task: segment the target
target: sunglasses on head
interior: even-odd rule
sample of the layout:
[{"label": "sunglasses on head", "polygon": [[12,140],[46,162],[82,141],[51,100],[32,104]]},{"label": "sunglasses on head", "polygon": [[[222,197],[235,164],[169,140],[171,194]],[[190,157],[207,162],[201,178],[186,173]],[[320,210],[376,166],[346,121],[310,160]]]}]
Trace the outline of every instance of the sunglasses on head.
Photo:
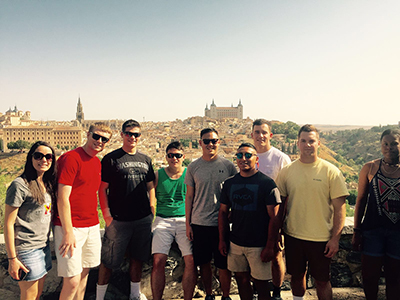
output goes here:
[{"label": "sunglasses on head", "polygon": [[130,137],[135,136],[133,137],[137,138],[141,136],[141,133],[139,132],[123,132],[123,133],[125,136]]},{"label": "sunglasses on head", "polygon": [[92,134],[92,138],[97,141],[98,140],[100,139],[101,142],[106,143],[111,139],[102,136],[95,133],[91,132]]},{"label": "sunglasses on head", "polygon": [[202,142],[203,140],[204,144],[208,144],[207,145],[211,142],[213,144],[218,144],[216,143],[220,140],[218,139],[203,139]]},{"label": "sunglasses on head", "polygon": [[49,154],[44,154],[40,152],[34,152],[33,154],[33,158],[36,160],[42,160],[44,156],[46,159],[47,160],[52,160],[54,156],[52,155],[54,154],[47,153]]},{"label": "sunglasses on head", "polygon": [[244,153],[238,152],[240,153],[236,153],[236,158],[239,159],[243,159],[244,156],[246,159],[250,159],[253,155],[257,155],[253,153]]},{"label": "sunglasses on head", "polygon": [[183,157],[183,154],[179,153],[169,153],[168,152],[167,157],[172,159],[172,158],[176,157],[175,158],[179,159]]}]

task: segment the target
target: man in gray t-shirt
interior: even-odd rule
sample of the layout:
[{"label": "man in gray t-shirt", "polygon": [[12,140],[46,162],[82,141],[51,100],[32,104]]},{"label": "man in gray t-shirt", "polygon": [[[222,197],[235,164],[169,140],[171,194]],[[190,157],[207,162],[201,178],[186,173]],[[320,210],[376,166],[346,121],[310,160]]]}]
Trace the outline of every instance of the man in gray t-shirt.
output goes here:
[{"label": "man in gray t-shirt", "polygon": [[214,265],[219,268],[219,273],[221,285],[221,289],[223,293],[221,300],[229,300],[229,295],[231,274],[227,267],[226,258],[219,253],[218,248],[219,239],[218,232],[218,218],[219,204],[218,200],[221,192],[221,183],[231,176],[235,175],[237,172],[233,163],[224,158],[218,156],[218,148],[220,143],[217,130],[210,128],[206,128],[201,131],[199,143],[202,148],[202,157],[190,164],[187,169],[185,180],[187,187],[187,191],[185,200],[186,204],[186,231],[189,240],[193,241],[193,253],[195,264],[200,266],[200,272],[205,290],[207,295],[205,300],[210,300],[214,299],[212,292],[212,283],[211,260],[214,255]]}]

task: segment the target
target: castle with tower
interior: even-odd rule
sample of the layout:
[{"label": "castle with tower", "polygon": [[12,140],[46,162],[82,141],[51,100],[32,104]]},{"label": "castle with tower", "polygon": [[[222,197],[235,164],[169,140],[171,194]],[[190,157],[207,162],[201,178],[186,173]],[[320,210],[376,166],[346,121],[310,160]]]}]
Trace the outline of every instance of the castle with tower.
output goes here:
[{"label": "castle with tower", "polygon": [[213,99],[209,109],[207,103],[206,105],[205,112],[205,116],[214,119],[232,118],[243,119],[243,104],[242,106],[241,101],[239,98],[239,103],[235,108],[232,103],[230,107],[217,107]]}]

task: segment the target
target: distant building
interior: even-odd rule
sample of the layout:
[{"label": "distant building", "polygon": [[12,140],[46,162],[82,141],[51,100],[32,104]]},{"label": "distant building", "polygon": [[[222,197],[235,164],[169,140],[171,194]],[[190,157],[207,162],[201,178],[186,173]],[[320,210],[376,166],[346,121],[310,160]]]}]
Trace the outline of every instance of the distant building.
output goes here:
[{"label": "distant building", "polygon": [[214,102],[214,99],[213,99],[209,109],[207,103],[206,105],[205,112],[205,116],[214,119],[232,118],[243,119],[243,105],[241,104],[241,100],[239,100],[239,102],[238,106],[234,107],[233,104],[229,107],[217,107]]},{"label": "distant building", "polygon": [[80,126],[84,129],[88,130],[91,125],[98,122],[102,122],[108,125],[111,129],[116,130],[120,129],[121,128],[124,121],[118,120],[85,120],[84,118],[83,105],[82,105],[80,97],[79,96],[78,100],[76,116],[76,119],[74,123],[76,126]]},{"label": "distant building", "polygon": [[15,142],[21,140],[31,143],[41,140],[49,143],[56,148],[57,146],[64,147],[64,149],[67,145],[69,149],[81,146],[82,142],[82,129],[79,127],[57,126],[8,126],[3,128],[4,150],[8,149],[6,145],[10,142]]},{"label": "distant building", "polygon": [[26,110],[25,114],[23,111],[17,109],[17,106],[15,106],[14,109],[9,108],[5,113],[0,115],[0,124],[4,126],[10,125],[13,126],[17,126],[21,125],[25,126],[31,123],[31,112]]},{"label": "distant building", "polygon": [[82,123],[84,119],[83,106],[81,103],[80,97],[79,96],[78,100],[76,116],[76,120],[80,123]]}]

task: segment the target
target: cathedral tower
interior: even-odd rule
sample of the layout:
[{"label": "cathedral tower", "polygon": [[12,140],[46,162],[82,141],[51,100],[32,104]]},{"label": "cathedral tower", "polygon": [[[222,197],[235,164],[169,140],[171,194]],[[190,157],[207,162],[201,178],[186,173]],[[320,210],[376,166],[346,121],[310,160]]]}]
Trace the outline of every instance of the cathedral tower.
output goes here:
[{"label": "cathedral tower", "polygon": [[76,120],[80,122],[78,123],[82,123],[82,122],[84,119],[83,107],[81,103],[80,97],[79,96],[78,100],[76,116]]}]

